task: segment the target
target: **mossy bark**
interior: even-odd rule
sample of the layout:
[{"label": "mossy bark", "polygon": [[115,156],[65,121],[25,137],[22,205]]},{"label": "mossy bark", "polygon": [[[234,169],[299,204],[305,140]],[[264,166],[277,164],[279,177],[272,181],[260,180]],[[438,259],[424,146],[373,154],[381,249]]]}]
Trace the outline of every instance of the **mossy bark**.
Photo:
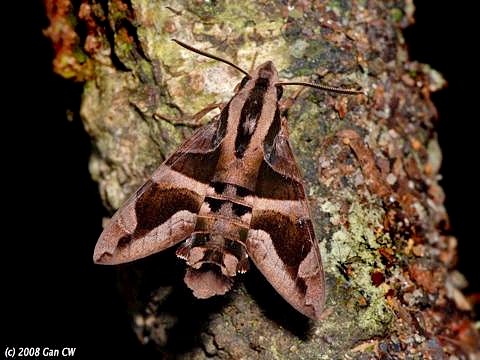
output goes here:
[{"label": "mossy bark", "polygon": [[130,306],[133,326],[141,341],[152,344],[167,358],[202,359],[288,359],[385,358],[438,359],[453,354],[464,358],[478,351],[479,339],[471,321],[469,305],[462,296],[455,266],[456,239],[446,234],[448,222],[438,181],[441,156],[435,132],[435,109],[429,97],[445,83],[437,71],[409,59],[401,30],[413,21],[412,1],[346,0],[286,2],[282,1],[108,0],[83,0],[78,8],[66,0],[45,0],[51,24],[46,33],[56,46],[55,70],[64,77],[86,81],[80,114],[95,146],[89,167],[93,178],[98,181],[105,206],[114,211],[192,131],[191,127],[153,118],[155,113],[174,119],[185,119],[211,103],[229,100],[242,75],[225,65],[189,52],[170,41],[172,37],[229,59],[246,69],[271,59],[284,79],[319,81],[332,85],[364,88],[368,96],[340,96],[307,89],[302,92],[289,113],[292,144],[304,176],[326,273],[328,301],[323,321],[313,322],[294,312],[254,269],[238,280],[235,289],[222,298],[196,301],[182,283],[183,269],[171,250],[120,268],[120,283]]}]

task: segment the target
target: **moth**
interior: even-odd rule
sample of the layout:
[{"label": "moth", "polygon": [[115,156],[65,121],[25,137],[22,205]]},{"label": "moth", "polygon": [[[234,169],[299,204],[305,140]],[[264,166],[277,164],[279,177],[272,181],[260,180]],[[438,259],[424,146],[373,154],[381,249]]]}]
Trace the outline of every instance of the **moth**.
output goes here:
[{"label": "moth", "polygon": [[313,319],[319,319],[325,300],[325,284],[320,253],[313,228],[301,175],[290,145],[285,102],[282,98],[283,85],[303,85],[339,93],[355,94],[361,91],[297,82],[280,82],[274,65],[270,60],[258,67],[250,74],[232,63],[174,39],[177,44],[192,51],[225,63],[242,72],[245,76],[230,101],[223,106],[219,115],[198,130],[152,174],[150,179],[137,190],[113,216],[102,232],[94,250],[94,262],[98,264],[118,264],[133,261],[164,250],[181,243],[175,253],[188,264],[184,281],[197,298],[208,298],[215,295],[222,295],[229,291],[237,274],[245,273],[249,267],[249,258],[281,296],[299,312]]}]

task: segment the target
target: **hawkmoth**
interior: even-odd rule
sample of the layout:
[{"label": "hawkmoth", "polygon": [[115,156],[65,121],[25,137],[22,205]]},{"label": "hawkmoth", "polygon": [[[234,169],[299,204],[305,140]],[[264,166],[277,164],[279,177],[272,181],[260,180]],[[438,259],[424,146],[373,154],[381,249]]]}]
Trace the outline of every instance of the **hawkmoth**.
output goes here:
[{"label": "hawkmoth", "polygon": [[150,179],[137,190],[113,216],[102,232],[94,250],[94,262],[98,264],[118,264],[142,258],[181,243],[175,253],[188,264],[184,281],[198,299],[224,294],[230,289],[237,274],[245,273],[249,267],[249,258],[282,297],[301,313],[313,319],[319,319],[325,303],[325,284],[320,253],[313,228],[301,175],[290,145],[285,105],[282,95],[284,85],[304,85],[325,90],[353,94],[361,91],[335,88],[316,84],[279,81],[277,69],[270,60],[259,66],[250,74],[228,61],[194,48],[174,39],[181,46],[205,56],[224,62],[242,72],[245,76],[231,99],[210,123],[200,128],[152,174]]}]

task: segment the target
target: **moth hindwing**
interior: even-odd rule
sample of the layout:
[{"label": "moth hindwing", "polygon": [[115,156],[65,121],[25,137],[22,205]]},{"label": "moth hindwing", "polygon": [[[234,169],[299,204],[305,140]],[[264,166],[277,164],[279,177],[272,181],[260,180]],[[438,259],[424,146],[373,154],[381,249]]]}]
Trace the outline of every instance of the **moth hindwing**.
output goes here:
[{"label": "moth hindwing", "polygon": [[[313,228],[300,172],[293,155],[288,137],[287,121],[280,108],[282,86],[290,83],[279,82],[277,70],[271,61],[258,66],[251,74],[234,67],[247,74],[234,95],[212,122],[199,129],[153,173],[151,177],[114,215],[101,234],[94,252],[94,261],[99,264],[117,264],[132,261],[158,252],[180,243],[176,254],[188,264],[184,281],[198,299],[226,293],[231,287],[235,276],[248,270],[248,256],[280,295],[302,314],[318,320],[324,306],[325,288],[321,259]],[[232,64],[177,41],[181,45],[191,50],[227,63]],[[348,90],[327,88],[332,91],[353,92]],[[310,84],[306,86],[323,87]]]}]

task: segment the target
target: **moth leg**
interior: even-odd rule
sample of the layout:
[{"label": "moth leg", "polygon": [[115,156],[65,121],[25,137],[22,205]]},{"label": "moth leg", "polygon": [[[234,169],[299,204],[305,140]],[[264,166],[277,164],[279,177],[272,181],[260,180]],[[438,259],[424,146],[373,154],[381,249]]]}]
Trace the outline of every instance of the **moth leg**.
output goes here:
[{"label": "moth leg", "polygon": [[279,101],[279,107],[281,115],[284,116],[287,111],[294,105],[297,99],[303,91],[304,91],[305,87],[300,87],[292,96],[284,98]]},{"label": "moth leg", "polygon": [[258,56],[258,52],[256,50],[253,56],[252,62],[248,72],[250,74],[252,74],[255,69],[255,66],[256,60]]},{"label": "moth leg", "polygon": [[211,103],[203,109],[192,115],[188,114],[185,114],[177,107],[181,114],[179,117],[175,118],[170,117],[162,114],[156,113],[153,114],[153,118],[158,121],[160,119],[168,122],[174,125],[179,125],[186,126],[194,128],[197,128],[203,125],[202,122],[203,117],[213,110],[217,108],[222,109],[224,103]]}]

